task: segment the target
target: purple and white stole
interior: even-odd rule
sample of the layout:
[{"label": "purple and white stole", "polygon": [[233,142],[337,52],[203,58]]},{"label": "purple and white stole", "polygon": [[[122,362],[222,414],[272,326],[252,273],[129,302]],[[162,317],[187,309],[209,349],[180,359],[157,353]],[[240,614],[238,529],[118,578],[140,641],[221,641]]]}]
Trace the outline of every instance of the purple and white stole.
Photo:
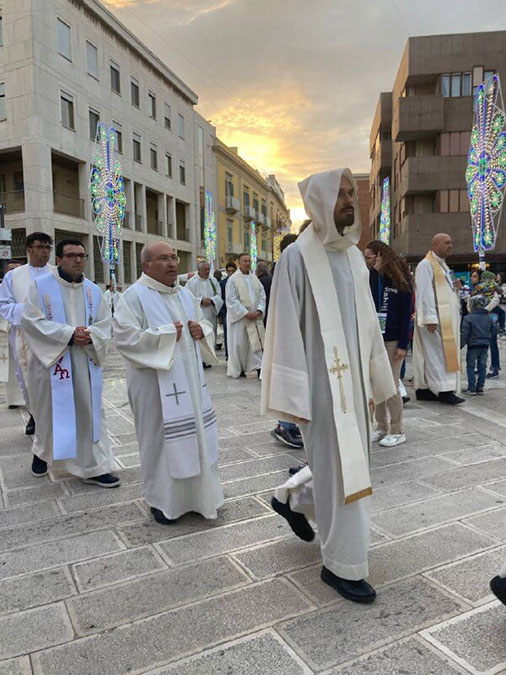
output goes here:
[{"label": "purple and white stole", "polygon": [[[74,398],[72,366],[69,346],[50,369],[52,409],[53,460],[73,459],[77,457],[76,411]],[[43,310],[48,320],[63,324],[67,324],[61,287],[54,275],[50,273],[35,280],[40,296]],[[93,443],[99,442],[101,434],[102,369],[88,356],[88,365],[92,402]],[[100,288],[85,278],[83,289],[86,312],[86,325],[90,325],[95,321],[101,301],[102,294]]]}]

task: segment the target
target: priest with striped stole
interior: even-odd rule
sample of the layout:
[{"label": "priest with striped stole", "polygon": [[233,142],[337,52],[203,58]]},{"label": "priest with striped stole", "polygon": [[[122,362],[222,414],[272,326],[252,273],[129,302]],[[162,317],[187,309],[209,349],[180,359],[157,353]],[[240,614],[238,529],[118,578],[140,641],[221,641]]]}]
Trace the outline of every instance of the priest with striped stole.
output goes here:
[{"label": "priest with striped stole", "polygon": [[323,563],[320,578],[348,600],[364,603],[375,601],[375,590],[367,583],[371,484],[369,472],[369,453],[375,404],[389,399],[396,391],[369,285],[369,275],[362,255],[356,245],[360,238],[360,215],[356,190],[351,172],[346,169],[325,172],[310,176],[299,184],[305,209],[312,222],[282,254],[276,266],[271,293],[262,374],[262,413],[300,425],[309,464],[277,489],[271,503],[275,511],[284,517],[298,536],[307,541],[315,537],[308,519],[316,521],[320,538]]},{"label": "priest with striped stole", "polygon": [[33,447],[32,475],[45,476],[49,466],[62,469],[90,484],[105,488],[119,487],[120,480],[110,473],[115,465],[107,433],[102,402],[102,370],[111,333],[111,312],[99,287],[84,276],[87,255],[81,242],[76,239],[67,239],[58,243],[56,250],[57,268],[38,278],[30,286],[21,324],[29,347],[29,362],[27,381],[29,397],[37,424],[37,435]]},{"label": "priest with striped stole", "polygon": [[464,399],[456,394],[460,391],[460,301],[454,286],[453,274],[445,261],[452,251],[452,239],[448,234],[440,233],[433,237],[431,249],[416,268],[416,317],[413,350],[413,359],[414,381],[417,400],[438,401],[445,404],[456,405],[463,403]]},{"label": "priest with striped stole", "polygon": [[216,519],[218,509],[224,501],[218,470],[218,439],[216,418],[207,387],[202,362],[216,363],[213,327],[203,316],[200,300],[177,282],[178,259],[173,247],[161,241],[143,247],[141,258],[143,273],[136,283],[126,290],[115,308],[113,327],[116,343],[126,362],[128,391],[139,443],[144,497],[156,522],[169,526],[187,512],[196,512],[208,519]]}]

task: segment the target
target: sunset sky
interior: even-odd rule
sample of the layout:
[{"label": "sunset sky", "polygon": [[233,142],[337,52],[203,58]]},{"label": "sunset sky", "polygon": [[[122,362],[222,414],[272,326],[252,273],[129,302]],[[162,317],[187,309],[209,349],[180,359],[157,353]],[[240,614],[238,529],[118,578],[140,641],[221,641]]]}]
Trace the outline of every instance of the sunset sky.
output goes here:
[{"label": "sunset sky", "polygon": [[275,173],[284,190],[295,224],[304,218],[296,183],[310,173],[348,165],[354,172],[369,172],[368,142],[370,127],[379,93],[390,89],[408,36],[506,29],[506,2],[501,0],[365,0],[181,0],[102,0],[111,11],[199,95],[198,111],[216,126],[219,137],[228,145],[237,145],[242,156],[263,174]]}]

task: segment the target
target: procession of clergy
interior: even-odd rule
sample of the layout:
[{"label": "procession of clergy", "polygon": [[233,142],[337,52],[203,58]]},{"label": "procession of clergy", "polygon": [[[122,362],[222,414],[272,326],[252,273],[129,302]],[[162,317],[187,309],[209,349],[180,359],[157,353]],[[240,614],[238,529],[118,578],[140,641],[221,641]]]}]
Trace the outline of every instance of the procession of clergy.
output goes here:
[{"label": "procession of clergy", "polygon": [[[282,254],[273,274],[268,320],[265,329],[266,292],[251,268],[250,256],[243,253],[225,283],[225,307],[219,282],[210,277],[209,263],[203,262],[184,288],[178,281],[178,257],[170,244],[162,241],[146,245],[142,252],[142,276],[121,295],[114,295],[114,316],[100,288],[83,276],[88,255],[79,239],[66,239],[55,246],[56,267],[49,264],[53,241],[46,233],[33,233],[26,240],[28,265],[12,264],[0,287],[0,315],[4,321],[0,354],[0,381],[6,382],[7,402],[12,408],[24,404],[30,415],[26,433],[33,436],[32,475],[45,476],[50,468],[61,468],[89,484],[107,488],[119,487],[102,404],[102,370],[111,333],[126,364],[127,386],[139,443],[144,497],[156,522],[168,526],[190,511],[215,520],[224,500],[218,469],[218,433],[216,417],[206,384],[204,367],[218,363],[214,351],[218,315],[226,310],[227,376],[237,378],[252,374],[261,377],[261,413],[300,426],[308,463],[275,492],[271,505],[306,542],[315,538],[310,520],[316,522],[322,553],[322,580],[351,601],[373,602],[376,591],[367,583],[371,483],[369,473],[369,455],[375,406],[398,395],[369,285],[369,273],[357,245],[362,230],[352,173],[347,169],[315,174],[298,185],[311,223]],[[416,389],[438,394],[459,391],[459,304],[445,259],[451,248],[448,235],[438,235],[418,272],[414,368]]]}]

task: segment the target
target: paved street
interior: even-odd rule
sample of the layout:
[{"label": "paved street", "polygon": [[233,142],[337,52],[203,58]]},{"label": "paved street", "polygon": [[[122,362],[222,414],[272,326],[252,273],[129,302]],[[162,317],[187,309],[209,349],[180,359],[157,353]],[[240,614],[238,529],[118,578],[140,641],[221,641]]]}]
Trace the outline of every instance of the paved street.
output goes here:
[{"label": "paved street", "polygon": [[47,675],[108,675],[134,673],[174,675],[299,675],[312,673],[436,675],[506,673],[506,609],[491,597],[487,583],[506,557],[506,379],[491,381],[485,397],[474,398],[459,409],[410,402],[405,411],[408,443],[398,448],[373,451],[373,527],[370,559],[371,581],[380,592],[376,604],[364,607],[343,600],[319,581],[319,545],[300,542],[268,505],[273,487],[285,479],[287,469],[301,460],[302,452],[289,452],[274,442],[269,433],[274,423],[257,418],[260,386],[256,379],[227,380],[224,365],[206,371],[220,425],[222,478],[227,502],[214,523],[190,514],[172,527],[155,524],[142,500],[138,449],[120,356],[110,354],[104,400],[122,487],[114,490],[96,489],[57,471],[42,479],[30,476],[30,441],[23,435],[24,413],[0,408],[0,675],[42,674]]}]

